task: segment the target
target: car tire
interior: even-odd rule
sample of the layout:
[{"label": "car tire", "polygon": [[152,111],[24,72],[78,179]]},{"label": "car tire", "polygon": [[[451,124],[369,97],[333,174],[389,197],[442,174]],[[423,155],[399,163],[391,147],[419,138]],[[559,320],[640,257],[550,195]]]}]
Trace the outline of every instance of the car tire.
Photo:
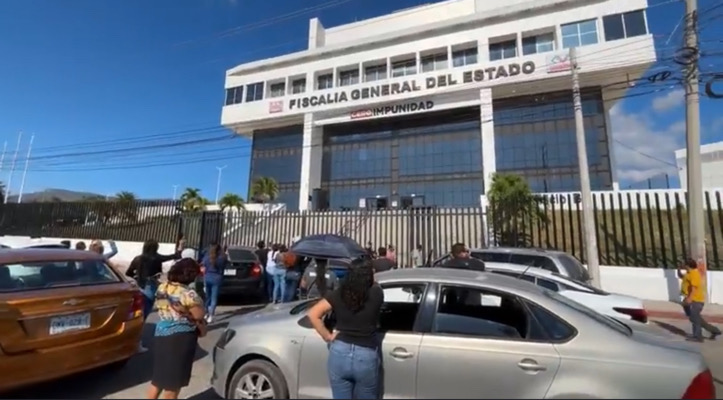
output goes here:
[{"label": "car tire", "polygon": [[[283,374],[277,366],[265,360],[252,360],[242,365],[234,374],[227,391],[226,399],[230,399],[257,398],[262,399],[266,398],[273,399],[289,399],[288,388]],[[249,388],[245,388],[246,383],[243,383],[248,376],[254,385],[262,384],[262,387]],[[245,391],[250,394],[246,397],[236,394],[239,389]],[[268,390],[268,388],[272,390],[270,397],[261,395]]]}]

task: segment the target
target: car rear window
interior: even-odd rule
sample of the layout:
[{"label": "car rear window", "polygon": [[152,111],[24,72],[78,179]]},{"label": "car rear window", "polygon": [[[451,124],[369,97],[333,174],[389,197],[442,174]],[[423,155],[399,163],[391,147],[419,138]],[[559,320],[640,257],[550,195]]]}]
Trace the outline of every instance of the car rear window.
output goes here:
[{"label": "car rear window", "polygon": [[565,268],[565,269],[569,271],[573,278],[580,281],[585,282],[589,281],[590,278],[587,269],[575,258],[565,253],[560,253],[559,258],[560,261]]},{"label": "car rear window", "polygon": [[569,308],[571,308],[578,312],[582,313],[601,324],[622,334],[628,336],[632,335],[632,330],[627,326],[611,318],[597,312],[586,306],[553,291],[546,290],[542,293],[547,296]]},{"label": "car rear window", "polygon": [[104,262],[96,260],[86,260],[84,261],[50,261],[0,265],[0,292],[18,292],[68,286],[83,286],[121,282],[121,278]]},{"label": "car rear window", "polygon": [[244,249],[228,249],[229,256],[229,260],[233,262],[256,261],[256,256],[254,252],[250,250]]}]

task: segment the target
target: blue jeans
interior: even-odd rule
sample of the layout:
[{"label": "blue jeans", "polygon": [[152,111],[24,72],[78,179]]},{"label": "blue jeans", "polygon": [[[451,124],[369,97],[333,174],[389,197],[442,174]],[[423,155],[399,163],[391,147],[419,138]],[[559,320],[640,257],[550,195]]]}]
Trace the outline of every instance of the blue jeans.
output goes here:
[{"label": "blue jeans", "polygon": [[155,301],[155,297],[158,286],[158,282],[148,280],[142,290],[144,296],[143,313],[143,317],[144,323],[148,317],[152,312]]},{"label": "blue jeans", "polygon": [[333,399],[378,399],[380,384],[380,361],[378,349],[374,349],[350,344],[337,340],[329,344],[328,373]]},{"label": "blue jeans", "polygon": [[285,279],[285,286],[286,284],[284,302],[290,302],[294,300],[296,296],[297,291],[299,287],[300,277],[301,279],[300,273],[296,271],[287,271]]},{"label": "blue jeans", "polygon": [[266,283],[266,288],[269,302],[273,299],[274,285],[274,275],[270,273],[266,272],[268,273],[265,273]]},{"label": "blue jeans", "polygon": [[222,280],[220,276],[207,275],[204,279],[205,302],[205,306],[207,314],[212,316],[215,315],[215,311],[218,303],[219,292]]},{"label": "blue jeans", "polygon": [[285,282],[285,274],[279,273],[275,273],[273,276],[273,290],[272,299],[271,299],[273,303],[279,302],[283,302],[285,295],[285,291],[286,287]]}]

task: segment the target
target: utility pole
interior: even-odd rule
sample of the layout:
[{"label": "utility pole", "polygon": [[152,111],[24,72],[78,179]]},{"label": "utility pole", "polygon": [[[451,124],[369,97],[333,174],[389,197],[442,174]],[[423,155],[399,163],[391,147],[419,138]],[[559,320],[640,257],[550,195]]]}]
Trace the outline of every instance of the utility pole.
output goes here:
[{"label": "utility pole", "polygon": [[569,51],[569,57],[571,65],[572,85],[577,148],[580,180],[582,210],[583,212],[583,226],[585,233],[585,242],[587,267],[591,278],[592,285],[601,289],[601,284],[595,223],[589,172],[581,97],[578,69],[576,48],[572,47]]},{"label": "utility pole", "polygon": [[[700,123],[698,69],[698,54],[696,53],[686,66],[685,76],[686,120],[687,196],[687,204],[689,227],[689,256],[698,262],[698,267],[705,277],[707,271],[705,241],[702,174],[700,146]],[[686,0],[685,31],[685,46],[698,49],[697,20],[697,0]]]},{"label": "utility pole", "polygon": [[225,166],[219,167],[215,167],[218,171],[217,185],[216,192],[215,204],[217,205],[219,204],[220,192],[220,191],[222,172],[227,166],[226,164]]},{"label": "utility pole", "polygon": [[175,201],[177,197],[177,191],[178,185],[173,185],[173,195],[172,199]]},{"label": "utility pole", "polygon": [[22,132],[19,132],[18,136],[18,140],[14,156],[11,162],[11,166],[9,174],[5,197],[4,198],[4,203],[7,204],[10,195],[11,189],[12,179],[14,172],[21,143],[22,136]]},{"label": "utility pole", "polygon": [[17,203],[20,204],[22,200],[26,179],[29,163],[32,147],[34,139],[34,134],[32,134],[30,140],[26,158],[26,160],[21,180],[21,184],[20,186],[18,199]]}]

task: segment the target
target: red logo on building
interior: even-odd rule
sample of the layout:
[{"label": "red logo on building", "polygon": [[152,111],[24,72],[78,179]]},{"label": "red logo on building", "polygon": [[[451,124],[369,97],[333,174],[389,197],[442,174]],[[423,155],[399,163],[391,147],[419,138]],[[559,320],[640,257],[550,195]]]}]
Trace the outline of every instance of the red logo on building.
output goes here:
[{"label": "red logo on building", "polygon": [[360,110],[354,111],[350,113],[350,118],[353,119],[358,119],[372,117],[374,114],[372,110],[371,109],[367,109],[365,110]]},{"label": "red logo on building", "polygon": [[283,111],[283,101],[271,101],[269,104],[269,113],[278,113]]}]

